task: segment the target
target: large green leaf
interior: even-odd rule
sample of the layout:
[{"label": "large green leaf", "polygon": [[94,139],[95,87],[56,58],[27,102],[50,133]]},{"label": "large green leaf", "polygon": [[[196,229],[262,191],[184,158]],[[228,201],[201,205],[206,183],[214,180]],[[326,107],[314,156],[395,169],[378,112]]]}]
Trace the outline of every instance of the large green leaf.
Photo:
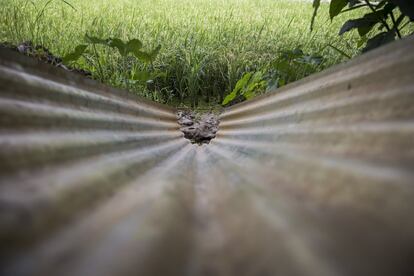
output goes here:
[{"label": "large green leaf", "polygon": [[362,18],[354,19],[346,21],[340,30],[339,35],[341,35],[353,29],[358,29],[359,34],[361,37],[365,35],[370,32],[375,25],[382,22],[382,21],[387,19],[388,14],[392,13],[392,12],[395,7],[395,5],[391,3],[387,3],[384,8],[371,13],[365,14]]},{"label": "large green leaf", "polygon": [[118,49],[118,50],[121,55],[121,56],[125,56],[128,54],[127,50],[126,45],[121,39],[115,38],[109,38],[107,41],[107,46]]},{"label": "large green leaf", "polygon": [[376,24],[380,22],[380,19],[376,20],[373,18],[371,19],[364,17],[361,23],[362,23],[358,28],[358,32],[360,36],[361,37],[362,37],[368,34],[373,28]]},{"label": "large green leaf", "polygon": [[159,44],[159,46],[149,53],[142,51],[139,50],[133,51],[133,54],[141,61],[147,63],[152,63],[155,59],[159,53],[161,47]]},{"label": "large green leaf", "polygon": [[258,90],[263,89],[266,87],[267,83],[268,82],[264,80],[264,76],[262,72],[258,71],[259,72],[254,73],[250,79],[248,83],[242,90],[240,94],[247,100],[253,98],[256,94]]},{"label": "large green leaf", "polygon": [[235,93],[234,91],[232,92],[225,97],[222,103],[223,106],[227,105],[230,102],[236,98],[237,94],[238,93]]},{"label": "large green leaf", "polygon": [[362,52],[366,52],[374,49],[378,47],[386,44],[395,40],[395,32],[392,30],[388,32],[383,32],[375,36],[367,41],[367,45],[366,46],[362,51]]},{"label": "large green leaf", "polygon": [[252,73],[250,72],[245,74],[244,74],[242,78],[237,82],[235,87],[231,93],[225,97],[225,98],[222,103],[222,105],[226,105],[237,97],[239,93],[249,82],[252,76]]},{"label": "large green leaf", "polygon": [[364,18],[364,24],[363,22],[362,26],[358,27],[358,32],[361,37],[364,36],[369,33],[376,24],[382,22],[382,20],[386,20],[389,13],[392,13],[393,9],[395,8],[395,4],[387,3],[384,8],[375,12],[364,15],[363,20]]},{"label": "large green leaf", "polygon": [[239,92],[248,84],[250,80],[253,75],[250,71],[249,73],[244,74],[242,78],[237,82],[235,87],[233,91],[234,92],[238,93]]},{"label": "large green leaf", "polygon": [[259,71],[255,73],[254,73],[248,82],[245,86],[243,90],[243,92],[251,92],[255,90],[258,86],[263,77],[263,73]]},{"label": "large green leaf", "polygon": [[81,44],[83,45],[78,45],[73,52],[72,52],[67,55],[62,59],[64,63],[67,63],[78,60],[83,54],[87,48],[88,46],[89,45],[85,45]]},{"label": "large green leaf", "polygon": [[358,29],[360,36],[364,36],[381,20],[377,17],[368,17],[367,15],[362,18],[354,19],[353,19],[346,21],[339,31],[339,35],[341,35],[354,29]]},{"label": "large green leaf", "polygon": [[138,39],[131,39],[125,44],[125,48],[126,52],[131,53],[129,52],[139,51],[142,47],[143,46],[142,42]]},{"label": "large green leaf", "polygon": [[135,57],[141,61],[146,63],[150,63],[152,59],[151,58],[150,54],[142,51],[134,51],[133,53]]},{"label": "large green leaf", "polygon": [[340,14],[341,10],[342,12],[343,8],[345,8],[349,1],[347,0],[332,0],[330,4],[330,8],[329,11],[331,20],[336,16]]}]

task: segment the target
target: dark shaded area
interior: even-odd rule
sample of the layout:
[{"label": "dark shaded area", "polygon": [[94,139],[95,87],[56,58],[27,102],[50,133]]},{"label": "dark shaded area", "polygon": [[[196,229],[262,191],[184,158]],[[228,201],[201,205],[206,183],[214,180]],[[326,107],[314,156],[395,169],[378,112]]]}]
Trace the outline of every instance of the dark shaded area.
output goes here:
[{"label": "dark shaded area", "polygon": [[178,122],[181,126],[180,130],[184,133],[184,137],[189,140],[193,143],[201,145],[210,143],[211,140],[215,138],[219,127],[219,119],[217,115],[211,112],[204,114],[200,114],[195,112],[189,111],[178,111],[177,115],[178,119]]},{"label": "dark shaded area", "polygon": [[391,0],[391,2],[398,6],[403,14],[407,15],[410,19],[412,21],[414,21],[414,1],[410,0]]},{"label": "dark shaded area", "polygon": [[92,73],[86,70],[71,67],[67,66],[62,63],[62,58],[56,56],[49,51],[49,49],[39,45],[33,45],[32,41],[28,41],[18,44],[17,46],[6,42],[4,43],[0,43],[0,48],[4,48],[12,50],[33,58],[45,63],[50,64],[56,67],[64,69],[64,70],[77,73],[87,77],[92,78]]}]

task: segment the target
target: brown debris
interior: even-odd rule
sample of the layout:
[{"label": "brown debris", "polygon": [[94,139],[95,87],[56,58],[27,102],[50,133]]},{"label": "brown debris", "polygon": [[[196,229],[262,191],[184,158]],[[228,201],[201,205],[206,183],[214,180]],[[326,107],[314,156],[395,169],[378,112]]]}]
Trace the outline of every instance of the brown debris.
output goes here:
[{"label": "brown debris", "polygon": [[217,115],[211,112],[204,114],[198,114],[194,112],[190,111],[178,111],[177,115],[178,119],[178,122],[181,126],[180,130],[184,133],[184,137],[190,140],[192,143],[201,145],[210,143],[210,141],[216,137],[216,134],[219,128],[219,120]]}]

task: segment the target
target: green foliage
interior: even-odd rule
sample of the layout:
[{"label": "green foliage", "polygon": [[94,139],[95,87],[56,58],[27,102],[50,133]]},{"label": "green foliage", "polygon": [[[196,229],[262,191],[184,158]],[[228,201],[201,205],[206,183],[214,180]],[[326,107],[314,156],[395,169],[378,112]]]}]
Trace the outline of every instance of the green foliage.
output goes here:
[{"label": "green foliage", "polygon": [[[34,45],[43,45],[56,55],[64,57],[73,52],[78,45],[89,45],[81,56],[73,62],[73,66],[91,72],[95,78],[111,86],[128,89],[132,92],[152,100],[184,107],[221,104],[226,95],[233,90],[238,80],[246,73],[262,71],[265,81],[280,78],[280,87],[286,78],[279,76],[281,71],[272,66],[280,57],[282,49],[295,49],[299,44],[305,53],[315,53],[324,57],[324,63],[320,66],[302,66],[296,61],[292,61],[292,65],[299,71],[287,79],[291,81],[343,61],[343,56],[325,45],[331,44],[353,57],[358,51],[348,47],[348,43],[355,43],[359,40],[357,32],[348,32],[345,39],[336,35],[337,31],[340,27],[340,20],[336,20],[331,24],[323,24],[318,20],[315,24],[315,32],[309,33],[309,19],[313,13],[306,1],[277,0],[179,0],[97,0],[93,1],[75,0],[67,0],[75,9],[60,1],[56,0],[49,4],[35,24],[37,16],[49,0],[3,0],[0,12],[0,40],[18,44],[24,41],[32,41]],[[117,38],[126,43],[132,38],[139,38],[144,44],[137,54],[130,51],[126,57],[122,56],[118,48],[112,43],[112,47],[105,45],[107,41],[85,42],[85,33],[100,39]],[[321,16],[329,17],[329,5],[321,1],[319,12]],[[344,19],[356,17],[361,12],[357,11],[340,16]],[[160,43],[163,49],[157,54],[157,47]],[[257,89],[256,94],[263,93]]]},{"label": "green foliage", "polygon": [[259,71],[254,73],[250,72],[244,74],[242,78],[237,82],[235,87],[230,94],[226,96],[222,103],[223,106],[227,105],[231,102],[238,98],[243,98],[240,100],[249,99],[255,96],[259,91],[263,91],[267,84],[267,83],[263,78],[263,73]]},{"label": "green foliage", "polygon": [[345,8],[348,3],[348,0],[332,0],[331,2],[329,11],[331,20],[335,17],[340,14],[341,11]]},{"label": "green foliage", "polygon": [[[140,61],[149,63],[153,62],[161,49],[160,45],[156,48],[150,52],[145,52],[141,50],[143,46],[142,42],[137,39],[132,39],[126,42],[125,42],[118,38],[113,38],[103,39],[96,37],[90,36],[86,33],[84,41],[90,45],[101,45],[109,47],[117,50],[122,57],[126,57],[130,54],[133,54]],[[78,60],[83,54],[87,50],[88,45],[81,44],[77,46],[73,52],[64,57],[64,62],[72,62]]]},{"label": "green foliage", "polygon": [[67,63],[78,60],[83,55],[86,50],[88,46],[89,45],[83,44],[79,45],[78,45],[73,52],[68,54],[64,57],[62,59],[64,63]]},{"label": "green foliage", "polygon": [[153,63],[161,48],[161,46],[156,47],[155,49],[149,52],[142,51],[143,43],[138,39],[132,39],[125,42],[118,38],[110,38],[104,39],[86,34],[84,38],[86,44],[82,44],[77,46],[74,51],[65,56],[62,60],[66,63],[73,63],[80,59],[87,51],[88,47],[92,46],[94,51],[94,61],[96,61],[96,70],[101,80],[104,80],[105,78],[100,61],[100,55],[96,49],[95,45],[105,46],[114,49],[116,49],[122,58],[123,81],[125,84],[125,88],[129,89],[130,85],[139,83],[144,84],[147,82],[164,75],[158,72],[154,73],[144,70],[139,71],[135,69],[129,70],[128,65],[128,56],[132,55],[140,61],[146,63]]},{"label": "green foliage", "polygon": [[299,47],[293,50],[287,50],[281,51],[274,61],[270,63],[268,67],[254,73],[250,72],[243,75],[241,79],[237,82],[233,91],[226,96],[222,103],[223,106],[251,98],[266,91],[272,91],[289,83],[307,76],[316,71],[319,66],[323,63],[323,58],[318,55],[310,55],[303,52]]},{"label": "green foliage", "polygon": [[266,78],[268,81],[268,91],[281,87],[291,82],[298,80],[307,76],[318,70],[318,68],[322,66],[324,59],[321,55],[315,55],[307,54],[300,48],[296,48],[293,50],[287,50],[281,51],[276,60],[271,63],[269,72]]},{"label": "green foliage", "polygon": [[[332,20],[340,14],[357,9],[367,11],[362,17],[354,19],[347,20],[340,29],[339,36],[355,29],[361,38],[357,45],[360,47],[366,44],[362,51],[363,53],[395,40],[397,38],[403,38],[402,30],[414,20],[414,1],[396,0],[384,0],[380,1],[364,0],[332,0],[330,4],[330,18]],[[315,18],[318,10],[320,0],[314,0],[314,15],[311,22],[311,30],[313,27]]]},{"label": "green foliage", "polygon": [[393,32],[383,32],[378,34],[369,40],[367,42],[366,47],[361,51],[366,52],[376,48],[382,45],[386,44],[395,40],[395,33]]}]

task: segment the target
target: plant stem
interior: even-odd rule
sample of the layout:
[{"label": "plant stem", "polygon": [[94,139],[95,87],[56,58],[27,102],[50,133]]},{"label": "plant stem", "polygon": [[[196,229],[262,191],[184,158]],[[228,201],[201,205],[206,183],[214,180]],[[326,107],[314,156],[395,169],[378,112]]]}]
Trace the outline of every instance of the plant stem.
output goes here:
[{"label": "plant stem", "polygon": [[343,51],[331,44],[328,44],[329,48],[330,47],[342,55],[349,59],[351,59],[351,56],[347,54]]},{"label": "plant stem", "polygon": [[100,78],[103,83],[104,77],[102,67],[100,62],[98,53],[96,47],[96,46],[97,45],[93,44],[94,53],[96,57],[97,60],[98,70],[100,77]]},{"label": "plant stem", "polygon": [[401,22],[401,21],[398,22],[399,19],[400,21],[401,16],[400,16],[396,22],[393,12],[391,12],[390,15],[394,26],[393,27],[393,28],[397,34],[397,35],[399,38],[400,39],[402,38],[401,34],[398,28],[398,26]]},{"label": "plant stem", "polygon": [[365,7],[368,5],[364,4],[360,4],[362,5],[354,6],[352,7],[341,11],[341,13],[347,12],[350,11],[357,9],[361,7]]},{"label": "plant stem", "polygon": [[123,56],[123,69],[124,79],[126,87],[126,90],[129,90],[129,81],[127,71],[127,56],[125,56],[127,55]]},{"label": "plant stem", "polygon": [[[369,1],[370,0],[365,0],[366,3],[373,13],[377,13],[376,9],[374,7]],[[380,20],[382,24],[387,30],[388,32],[391,31],[390,27],[388,25],[385,20],[381,18]]]}]

